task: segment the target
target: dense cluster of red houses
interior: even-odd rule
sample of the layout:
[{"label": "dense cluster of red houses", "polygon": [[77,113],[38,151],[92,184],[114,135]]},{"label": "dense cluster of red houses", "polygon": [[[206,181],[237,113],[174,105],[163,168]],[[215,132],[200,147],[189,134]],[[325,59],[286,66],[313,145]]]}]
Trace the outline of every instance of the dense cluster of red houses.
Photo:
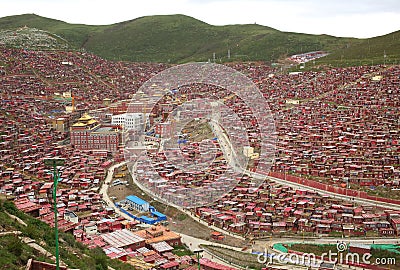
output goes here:
[{"label": "dense cluster of red houses", "polygon": [[[333,69],[320,73],[314,72],[280,75],[275,75],[269,67],[236,65],[235,67],[252,77],[255,82],[259,84],[264,95],[271,102],[276,120],[277,146],[276,162],[272,166],[272,172],[293,173],[326,181],[337,188],[350,185],[395,187],[399,184],[398,119],[399,114],[397,110],[399,99],[397,95],[400,69],[396,67],[356,67],[341,69]],[[249,233],[259,235],[267,232],[304,231],[322,234],[337,232],[349,235],[363,235],[372,230],[381,235],[397,235],[397,213],[384,212],[380,209],[372,221],[368,216],[372,210],[368,207],[360,207],[325,198],[316,200],[320,205],[315,208],[316,202],[308,196],[297,201],[296,191],[279,193],[287,204],[282,204],[286,214],[279,217],[280,210],[276,208],[276,202],[267,210],[266,201],[267,197],[262,197],[259,192],[250,193],[250,183],[246,183],[249,187],[243,189],[238,199],[235,192],[230,193],[217,205],[210,206],[207,214],[203,214],[204,209],[196,210],[198,215],[215,225],[242,234]],[[192,187],[203,186],[203,192],[195,196],[194,200],[210,201],[220,188],[217,184],[226,185],[227,182],[215,183],[210,190],[207,183],[211,182],[227,169],[225,160],[219,160],[208,168],[207,172],[199,171],[182,171],[178,165],[182,163],[167,157],[179,155],[171,150],[167,150],[163,153],[149,154],[154,163],[153,168],[158,172],[154,175],[146,171],[147,162],[139,163],[138,168],[146,174],[138,177],[149,188],[175,203],[184,202]],[[218,87],[204,87],[198,85],[191,87],[196,91],[188,92],[185,88],[178,94],[187,99],[210,97],[221,99],[237,113],[242,120],[247,118],[246,126],[252,146],[258,148],[256,122],[251,121],[251,111],[239,100]],[[189,142],[179,147],[183,157],[192,158],[188,151],[197,143]],[[305,217],[294,215],[297,205],[307,208],[311,204],[309,211],[301,212]],[[258,208],[258,214],[245,210],[249,203],[249,209]],[[265,219],[264,215],[278,215],[273,219]],[[348,213],[341,211],[346,207],[352,208]],[[166,113],[172,109],[162,105]],[[231,196],[235,197],[236,201],[230,202]],[[258,199],[262,205],[253,204]],[[263,191],[266,187],[265,183],[259,191]],[[157,174],[164,178],[157,180]],[[226,124],[232,120],[228,116]],[[235,134],[227,134],[235,139]],[[312,194],[317,197],[324,197],[317,194]],[[314,214],[319,218],[311,218]],[[222,153],[220,148],[216,153]]]},{"label": "dense cluster of red houses", "polygon": [[302,190],[295,190],[272,182],[268,182],[256,191],[252,192],[251,184],[248,178],[244,177],[239,185],[230,193],[210,206],[194,209],[196,215],[214,225],[235,233],[259,236],[269,233],[277,233],[290,232],[299,234],[306,232],[318,235],[325,234],[337,233],[349,236],[366,235],[368,231],[374,231],[381,236],[393,236],[399,234],[400,212],[369,206],[362,206],[352,203],[347,203],[312,191]]},{"label": "dense cluster of red houses", "polygon": [[[195,171],[185,172],[177,168],[161,154],[152,157],[155,161],[153,168],[156,172],[145,171],[149,167],[148,163],[139,162],[138,169],[138,178],[145,186],[164,198],[179,204],[188,200],[184,195],[193,196],[193,194],[188,194],[191,188],[203,185],[202,194],[197,194],[195,200],[201,202],[214,202],[205,207],[198,207],[193,209],[193,213],[210,224],[241,235],[251,235],[256,237],[268,235],[272,233],[289,233],[297,234],[306,233],[316,235],[332,235],[337,234],[349,236],[364,236],[369,234],[383,236],[395,236],[399,234],[400,212],[381,208],[376,206],[361,206],[354,203],[346,203],[341,200],[309,190],[297,190],[270,181],[265,183],[258,188],[254,188],[254,183],[250,177],[237,175],[238,185],[225,196],[215,202],[216,193],[230,184],[220,180],[209,188],[207,184],[221,175],[227,168],[224,160],[216,161],[208,168],[208,172]],[[156,177],[157,173],[162,179]]]},{"label": "dense cluster of red houses", "polygon": [[[116,161],[122,161],[123,155],[116,152],[112,157],[110,151],[74,149],[68,142],[69,126],[80,117],[82,112],[94,108],[104,107],[104,99],[120,100],[127,97],[139,87],[141,83],[165,67],[160,64],[146,64],[114,63],[103,60],[92,55],[76,52],[50,52],[30,51],[2,48],[1,53],[1,81],[0,148],[1,155],[0,172],[0,191],[10,198],[14,198],[17,208],[38,218],[54,227],[54,217],[52,197],[53,187],[53,169],[45,166],[44,159],[54,157],[65,158],[65,164],[57,167],[60,175],[57,193],[58,226],[60,230],[73,233],[76,239],[91,247],[101,247],[109,257],[123,260],[145,268],[176,269],[183,266],[189,267],[195,262],[191,256],[176,256],[171,252],[174,247],[181,244],[180,236],[161,226],[145,231],[136,226],[138,222],[128,221],[115,214],[114,209],[106,204],[98,193],[98,188],[105,178],[107,169]],[[68,115],[63,113],[66,100],[53,99],[54,93],[70,92],[77,98],[76,111]],[[204,265],[211,264],[205,260]]]},{"label": "dense cluster of red houses", "polygon": [[322,179],[326,179],[332,183],[336,182],[347,183],[364,186],[376,186],[383,185],[390,187],[399,185],[400,172],[398,166],[400,162],[399,151],[399,115],[398,108],[400,99],[398,93],[400,68],[396,66],[372,73],[376,68],[365,69],[361,72],[361,68],[350,74],[358,74],[358,79],[354,78],[343,87],[334,88],[321,98],[302,103],[287,111],[282,110],[276,114],[279,137],[277,144],[277,159],[273,169],[277,171],[290,171],[299,174],[313,176]]},{"label": "dense cluster of red houses", "polygon": [[[334,68],[318,72],[309,71],[292,74],[278,74],[275,70],[263,65],[254,65],[236,64],[232,66],[253,79],[267,100],[274,117],[277,138],[276,147],[276,158],[271,171],[286,173],[291,173],[314,178],[333,185],[355,187],[363,186],[372,187],[383,186],[388,189],[395,188],[399,185],[400,171],[398,167],[400,163],[399,150],[399,99],[398,90],[400,82],[399,76],[400,70],[398,66],[385,67],[381,66],[367,66],[343,68]],[[260,131],[249,107],[231,93],[214,86],[203,86],[198,84],[190,87],[182,87],[179,92],[182,99],[207,98],[220,99],[238,115],[246,128],[251,147],[260,148]],[[238,125],[233,117],[227,116],[221,119],[223,126]],[[157,107],[161,114],[170,112],[172,109],[166,106],[168,99]],[[229,134],[232,140],[242,143],[241,138],[233,133]],[[170,104],[177,101],[170,97]]]},{"label": "dense cluster of red houses", "polygon": [[[113,160],[107,151],[79,150],[68,145],[68,126],[81,116],[81,112],[105,107],[104,100],[117,101],[129,99],[146,80],[168,66],[163,64],[110,62],[85,52],[28,51],[20,49],[0,48],[0,107],[0,188],[3,193],[15,197],[18,209],[31,213],[50,224],[54,222],[51,207],[52,178],[51,169],[44,166],[44,158],[57,156],[66,158],[66,164],[60,168],[61,180],[57,195],[61,229],[74,232],[77,238],[90,245],[104,241],[93,236],[87,237],[93,232],[110,233],[134,226],[114,217],[112,209],[108,208],[96,192]],[[236,63],[229,65],[250,77],[259,88],[266,99],[274,116],[277,137],[275,162],[272,166],[272,171],[310,176],[334,185],[375,186],[395,187],[399,185],[399,101],[400,67],[367,66],[329,69],[323,71],[282,74],[263,64]],[[260,234],[279,231],[310,232],[321,234],[336,232],[352,235],[375,231],[381,235],[398,235],[400,217],[398,212],[345,203],[309,191],[295,190],[268,182],[254,192],[250,192],[249,179],[242,178],[236,188],[222,199],[209,207],[195,209],[196,214],[210,223],[240,234]],[[181,88],[181,95],[188,99],[213,95],[232,108],[243,120],[252,147],[259,148],[260,135],[256,120],[251,115],[251,109],[235,97],[219,88],[198,86]],[[152,158],[160,163],[155,167],[165,180],[176,187],[188,182],[192,185],[201,185],[200,181],[208,181],[226,169],[223,159],[216,162],[207,174],[198,171],[189,175],[172,171],[161,155]],[[66,100],[52,98],[64,92],[71,92],[77,109],[69,115],[63,113]],[[166,98],[156,108],[158,113],[170,112],[172,108]],[[126,102],[109,108],[112,113],[122,112],[127,106]],[[52,120],[62,117],[65,128],[59,129]],[[122,159],[122,153],[112,157],[117,161]],[[85,213],[84,217],[77,218],[73,213]],[[186,146],[188,156],[193,144]],[[139,106],[142,113],[148,108]],[[225,121],[233,121],[228,116]],[[111,220],[99,222],[104,218]]]},{"label": "dense cluster of red houses", "polygon": [[130,98],[133,93],[139,88],[141,84],[157,73],[166,68],[165,64],[113,62],[104,60],[92,54],[82,52],[42,51],[28,51],[20,49],[0,49],[1,60],[0,65],[5,65],[0,68],[5,74],[1,79],[2,85],[7,86],[2,93],[4,98],[8,96],[32,97],[37,98],[41,96],[46,98],[51,97],[56,93],[71,92],[75,98],[77,109],[94,109],[103,106],[103,100],[108,98],[114,101]]}]

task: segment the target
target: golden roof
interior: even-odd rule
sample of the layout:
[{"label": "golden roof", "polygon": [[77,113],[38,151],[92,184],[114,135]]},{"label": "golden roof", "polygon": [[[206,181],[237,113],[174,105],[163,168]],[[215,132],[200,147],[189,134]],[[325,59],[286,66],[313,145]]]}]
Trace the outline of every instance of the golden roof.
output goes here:
[{"label": "golden roof", "polygon": [[86,123],[89,124],[97,123],[98,121],[94,119],[91,119]]},{"label": "golden roof", "polygon": [[86,113],[84,113],[81,118],[78,119],[78,121],[88,121],[92,119],[92,117]]},{"label": "golden roof", "polygon": [[73,124],[73,127],[82,127],[87,125],[87,124],[80,122]]}]

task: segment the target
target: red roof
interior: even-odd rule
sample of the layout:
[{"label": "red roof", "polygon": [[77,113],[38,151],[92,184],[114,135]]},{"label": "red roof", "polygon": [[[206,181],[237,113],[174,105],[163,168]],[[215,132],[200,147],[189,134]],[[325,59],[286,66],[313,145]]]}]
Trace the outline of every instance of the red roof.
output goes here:
[{"label": "red roof", "polygon": [[179,266],[179,263],[175,261],[171,262],[169,262],[162,265],[161,266],[162,269],[167,269],[173,267]]},{"label": "red roof", "polygon": [[392,219],[392,222],[395,224],[400,224],[400,218],[396,218],[398,219]]},{"label": "red roof", "polygon": [[217,270],[236,270],[236,268],[234,268],[217,263],[205,258],[201,258],[200,261],[200,265],[205,267]]}]

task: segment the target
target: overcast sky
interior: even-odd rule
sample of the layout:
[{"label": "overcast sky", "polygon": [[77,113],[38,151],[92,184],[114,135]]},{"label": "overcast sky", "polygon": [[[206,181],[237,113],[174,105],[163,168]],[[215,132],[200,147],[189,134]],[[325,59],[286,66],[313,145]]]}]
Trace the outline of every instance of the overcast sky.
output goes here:
[{"label": "overcast sky", "polygon": [[272,27],[284,31],[318,34],[327,34],[338,36],[357,37],[361,38],[377,36],[400,30],[400,0],[140,0],[10,0],[0,0],[0,17],[26,13],[33,13],[43,16],[62,20],[70,23],[99,24],[110,24],[149,15],[182,14],[188,15],[214,25],[237,24],[255,23]]}]

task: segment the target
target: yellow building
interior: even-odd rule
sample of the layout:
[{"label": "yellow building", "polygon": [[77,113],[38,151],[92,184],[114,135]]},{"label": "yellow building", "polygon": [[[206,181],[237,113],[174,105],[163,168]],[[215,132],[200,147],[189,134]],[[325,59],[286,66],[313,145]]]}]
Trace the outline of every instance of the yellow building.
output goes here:
[{"label": "yellow building", "polygon": [[52,126],[56,131],[63,132],[67,132],[69,128],[69,118],[67,117],[59,117],[61,118],[52,119]]}]

